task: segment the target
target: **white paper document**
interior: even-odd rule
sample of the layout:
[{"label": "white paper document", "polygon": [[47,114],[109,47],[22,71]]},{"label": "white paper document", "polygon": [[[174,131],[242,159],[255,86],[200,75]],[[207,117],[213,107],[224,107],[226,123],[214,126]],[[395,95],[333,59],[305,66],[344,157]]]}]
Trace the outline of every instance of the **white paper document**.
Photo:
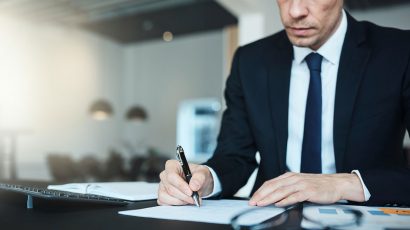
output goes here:
[{"label": "white paper document", "polygon": [[[304,206],[302,214],[313,220],[318,221],[328,226],[331,225],[335,225],[343,223],[347,223],[354,217],[349,211],[349,209],[353,209],[361,211],[363,214],[362,218],[362,222],[360,226],[347,226],[341,229],[379,230],[389,228],[406,229],[410,229],[410,215],[387,214],[380,210],[380,207],[352,206],[354,205],[341,205],[337,206],[333,205],[323,205],[310,207]],[[317,229],[319,226],[315,224],[304,219],[301,224],[303,228],[310,229]]]},{"label": "white paper document", "polygon": [[157,197],[158,183],[136,182],[104,182],[102,183],[73,183],[61,185],[50,185],[46,188],[54,190],[70,192],[84,194],[90,194],[104,196],[132,201],[156,199]]},{"label": "white paper document", "polygon": [[229,224],[232,217],[239,213],[248,209],[258,209],[244,216],[244,218],[240,218],[239,224],[244,225],[251,225],[260,223],[273,217],[283,212],[285,209],[274,207],[275,206],[261,207],[249,206],[247,200],[203,200],[200,208],[192,205],[182,206],[159,206],[148,208],[135,210],[121,211],[119,214],[141,217],[176,220],[213,223],[222,224]]}]

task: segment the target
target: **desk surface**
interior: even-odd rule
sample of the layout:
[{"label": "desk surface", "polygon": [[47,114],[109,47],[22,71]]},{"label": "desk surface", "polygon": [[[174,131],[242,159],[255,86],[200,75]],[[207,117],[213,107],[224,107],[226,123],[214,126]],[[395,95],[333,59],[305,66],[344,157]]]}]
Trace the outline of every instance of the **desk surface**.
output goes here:
[{"label": "desk surface", "polygon": [[[61,201],[50,201],[34,198],[34,209],[30,210],[26,209],[26,196],[22,194],[14,193],[6,191],[0,191],[0,222],[1,226],[9,226],[15,229],[77,229],[81,226],[81,229],[134,229],[163,229],[170,230],[193,229],[197,230],[206,229],[211,229],[215,230],[224,229],[231,229],[229,225],[212,224],[193,222],[178,221],[166,220],[143,218],[119,215],[118,211],[151,207],[156,205],[156,201],[147,201],[137,202],[127,206],[112,206],[65,202]],[[280,229],[300,229],[301,214],[301,210],[292,210],[289,214],[288,220]],[[36,183],[30,185],[44,186],[47,184]],[[23,182],[18,184],[30,184],[30,183]]]}]

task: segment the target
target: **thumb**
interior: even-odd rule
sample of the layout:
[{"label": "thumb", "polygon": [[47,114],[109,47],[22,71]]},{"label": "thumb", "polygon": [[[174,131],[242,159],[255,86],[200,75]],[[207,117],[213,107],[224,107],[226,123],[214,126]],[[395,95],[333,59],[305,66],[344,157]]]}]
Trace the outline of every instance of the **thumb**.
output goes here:
[{"label": "thumb", "polygon": [[205,181],[205,175],[202,171],[198,171],[198,172],[193,173],[191,179],[189,183],[189,187],[190,187],[192,191],[198,191],[202,188]]}]

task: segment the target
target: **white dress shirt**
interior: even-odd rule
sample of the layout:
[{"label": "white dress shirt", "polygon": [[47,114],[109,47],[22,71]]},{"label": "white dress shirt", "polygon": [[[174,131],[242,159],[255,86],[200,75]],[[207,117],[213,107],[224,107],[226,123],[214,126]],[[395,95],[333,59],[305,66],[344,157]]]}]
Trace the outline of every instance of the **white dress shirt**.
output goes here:
[{"label": "white dress shirt", "polygon": [[[321,144],[322,174],[329,174],[336,173],[333,139],[333,129],[335,97],[338,67],[343,44],[347,28],[347,19],[344,10],[342,13],[342,19],[337,29],[331,37],[316,51],[311,50],[310,48],[293,46],[294,56],[291,69],[289,99],[288,124],[288,136],[287,145],[286,164],[290,172],[300,172],[301,162],[301,157],[304,129],[305,114],[307,97],[310,79],[310,72],[304,58],[312,52],[317,52],[323,57],[321,70],[322,94],[322,139]],[[221,190],[221,186],[220,181],[213,169],[209,168],[214,179],[214,190],[210,196],[218,194]],[[356,169],[351,172],[356,174],[360,180],[363,188],[366,202],[370,198],[370,194],[363,182],[360,174]]]}]

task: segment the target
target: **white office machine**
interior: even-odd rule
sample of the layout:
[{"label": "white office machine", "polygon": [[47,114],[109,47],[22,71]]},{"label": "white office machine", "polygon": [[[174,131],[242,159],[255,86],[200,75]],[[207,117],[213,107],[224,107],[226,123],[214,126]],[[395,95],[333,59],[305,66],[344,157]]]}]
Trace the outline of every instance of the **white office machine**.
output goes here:
[{"label": "white office machine", "polygon": [[196,162],[196,163],[205,161],[211,157],[216,146],[216,141],[220,125],[220,118],[221,104],[219,99],[211,98],[205,98],[203,99],[198,99],[186,100],[180,103],[177,116],[177,145],[181,145],[185,149],[186,158],[191,162]]}]

